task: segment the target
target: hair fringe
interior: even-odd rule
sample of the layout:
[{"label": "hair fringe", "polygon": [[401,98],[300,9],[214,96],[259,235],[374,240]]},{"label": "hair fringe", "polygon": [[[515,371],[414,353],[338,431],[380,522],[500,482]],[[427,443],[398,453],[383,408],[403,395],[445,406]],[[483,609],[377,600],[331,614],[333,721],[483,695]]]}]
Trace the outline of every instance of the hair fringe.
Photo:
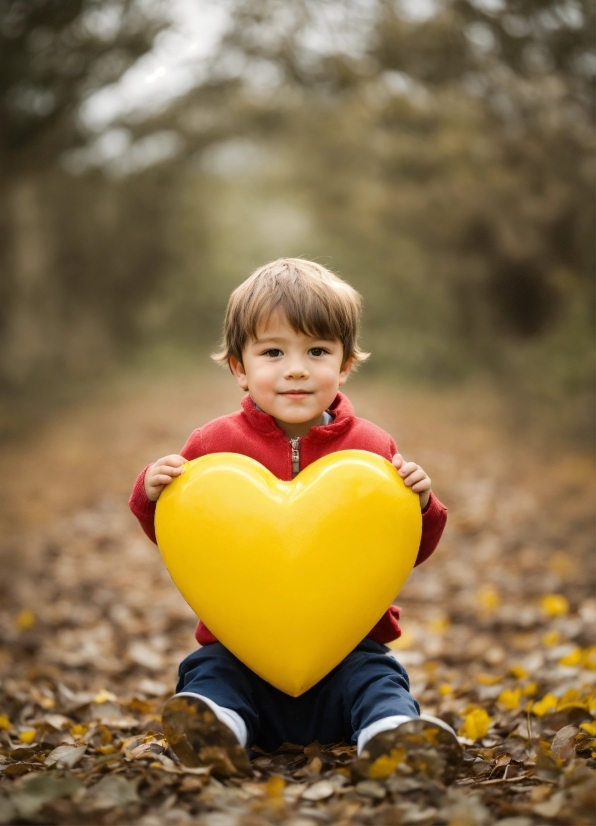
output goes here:
[{"label": "hair fringe", "polygon": [[280,258],[262,266],[232,292],[226,310],[221,350],[211,356],[215,362],[229,365],[230,357],[242,362],[242,353],[247,341],[256,338],[258,327],[276,312],[282,312],[295,331],[320,338],[342,341],[344,362],[352,357],[355,367],[370,357],[358,347],[358,339],[363,298],[353,287],[326,268],[314,262],[299,258]]}]

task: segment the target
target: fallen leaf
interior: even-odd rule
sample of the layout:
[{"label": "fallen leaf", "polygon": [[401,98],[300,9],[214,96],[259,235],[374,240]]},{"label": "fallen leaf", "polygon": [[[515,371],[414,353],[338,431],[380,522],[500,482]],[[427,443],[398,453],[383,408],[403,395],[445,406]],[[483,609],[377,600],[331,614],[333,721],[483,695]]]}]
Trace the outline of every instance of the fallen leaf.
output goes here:
[{"label": "fallen leaf", "polygon": [[358,794],[378,800],[384,799],[387,793],[386,789],[384,788],[382,784],[374,780],[363,780],[356,784],[355,790]]},{"label": "fallen leaf", "polygon": [[549,800],[543,803],[537,804],[532,807],[532,811],[541,817],[549,819],[554,818],[558,815],[565,802],[565,793],[561,791],[552,795]]},{"label": "fallen leaf", "polygon": [[95,785],[88,789],[82,802],[82,808],[87,811],[101,811],[116,807],[124,807],[132,803],[136,803],[139,799],[135,783],[120,776],[106,776]]},{"label": "fallen leaf", "polygon": [[79,746],[63,745],[56,748],[45,758],[45,767],[67,768],[71,768],[79,763],[86,751],[87,746]]},{"label": "fallen leaf", "polygon": [[14,620],[16,627],[22,630],[27,630],[33,627],[36,621],[35,613],[29,609],[24,609],[18,613]]},{"label": "fallen leaf", "polygon": [[458,731],[459,735],[475,742],[481,739],[487,734],[491,724],[491,718],[484,709],[479,708],[475,708],[466,713],[464,718],[464,722]]},{"label": "fallen leaf", "polygon": [[302,799],[310,801],[320,801],[332,796],[334,794],[335,790],[334,786],[327,780],[322,780],[307,788],[306,790],[302,795]]},{"label": "fallen leaf", "polygon": [[513,711],[518,709],[519,707],[522,695],[522,691],[519,687],[513,690],[507,689],[499,694],[497,701],[503,708]]},{"label": "fallen leaf", "polygon": [[49,801],[61,798],[72,797],[82,786],[82,782],[71,776],[60,776],[54,772],[41,772],[24,778],[19,791],[11,796],[11,801],[21,818],[27,819],[33,817]]},{"label": "fallen leaf", "polygon": [[532,704],[531,709],[532,714],[541,717],[557,708],[558,702],[557,697],[552,694],[546,694],[541,700]]},{"label": "fallen leaf", "polygon": [[567,760],[575,756],[575,750],[576,736],[580,733],[580,729],[572,725],[568,725],[558,731],[553,740],[551,746],[551,751],[554,756],[563,760]]},{"label": "fallen leaf", "polygon": [[566,598],[560,594],[547,594],[542,597],[540,601],[540,606],[547,615],[553,617],[564,615],[569,612],[569,604]]}]

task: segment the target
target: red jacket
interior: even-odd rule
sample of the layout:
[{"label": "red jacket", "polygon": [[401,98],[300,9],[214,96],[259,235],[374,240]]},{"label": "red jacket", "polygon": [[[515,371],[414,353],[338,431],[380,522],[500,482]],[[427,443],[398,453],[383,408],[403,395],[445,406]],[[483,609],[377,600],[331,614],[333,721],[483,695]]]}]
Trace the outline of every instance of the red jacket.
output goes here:
[{"label": "red jacket", "polygon": [[[216,419],[193,431],[180,454],[190,460],[212,453],[232,452],[246,455],[258,461],[282,481],[292,480],[292,462],[290,442],[273,417],[257,408],[249,395],[242,399],[242,410]],[[350,402],[343,394],[339,393],[328,411],[335,417],[329,424],[312,428],[306,436],[300,439],[300,470],[321,457],[340,450],[361,449],[375,453],[389,460],[398,452],[394,440],[383,430],[369,421],[356,417]],[[416,565],[426,560],[433,552],[438,544],[446,522],[447,509],[432,493],[422,518],[422,535]],[[129,502],[130,508],[151,541],[156,542],[154,519],[156,504],[147,498],[144,485],[145,468],[136,480]],[[398,622],[400,610],[397,606],[391,606],[367,636],[380,643],[387,643],[402,635]],[[202,645],[217,641],[200,620],[195,633],[197,641]]]}]

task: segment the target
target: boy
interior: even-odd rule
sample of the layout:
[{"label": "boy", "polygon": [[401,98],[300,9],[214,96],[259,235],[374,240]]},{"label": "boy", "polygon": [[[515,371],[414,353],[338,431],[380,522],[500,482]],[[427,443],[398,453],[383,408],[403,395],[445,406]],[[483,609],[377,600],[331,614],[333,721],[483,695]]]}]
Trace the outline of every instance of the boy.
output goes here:
[{"label": "boy", "polygon": [[[149,537],[155,542],[154,507],[164,487],[183,472],[184,462],[213,452],[237,452],[254,458],[282,480],[289,480],[314,460],[340,449],[365,449],[390,460],[407,486],[418,494],[424,521],[417,565],[435,550],[446,522],[446,509],[431,491],[431,481],[421,466],[404,460],[391,437],[373,423],[355,417],[350,402],[339,391],[353,368],[369,356],[357,347],[362,298],[354,289],[320,265],[300,259],[279,259],[259,269],[233,292],[225,315],[223,349],[214,360],[228,364],[240,387],[246,392],[241,411],[219,418],[194,431],[179,455],[162,457],[139,474],[129,504]],[[400,745],[416,765],[418,751],[423,748],[427,767],[431,750],[435,776],[451,780],[461,751],[453,730],[440,720],[420,715],[418,704],[410,694],[407,674],[384,644],[400,636],[398,608],[391,606],[361,644],[319,683],[295,699],[269,685],[240,662],[199,622],[195,636],[202,647],[181,662],[176,695],[166,704],[163,715],[164,732],[175,753],[185,765],[215,764],[215,772],[224,776],[250,771],[246,748],[255,745],[272,752],[285,741],[306,745],[316,740],[327,744],[346,740],[357,744],[359,759],[355,767],[360,776],[379,776],[380,766]]]}]

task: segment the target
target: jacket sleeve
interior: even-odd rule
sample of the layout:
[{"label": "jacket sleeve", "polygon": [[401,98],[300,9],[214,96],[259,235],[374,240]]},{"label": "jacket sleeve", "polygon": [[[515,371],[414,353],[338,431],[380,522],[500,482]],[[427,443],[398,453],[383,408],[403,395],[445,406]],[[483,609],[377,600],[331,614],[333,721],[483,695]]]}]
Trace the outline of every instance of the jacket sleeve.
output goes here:
[{"label": "jacket sleeve", "polygon": [[416,566],[422,563],[434,552],[441,538],[447,519],[447,507],[441,503],[431,490],[429,502],[422,514],[422,533],[420,545],[415,565]]},{"label": "jacket sleeve", "polygon": [[[426,560],[435,550],[439,542],[445,527],[447,519],[447,507],[441,503],[431,490],[429,502],[422,514],[422,532],[419,550],[415,564],[417,566]],[[390,449],[392,456],[399,452],[395,441],[391,438]]]},{"label": "jacket sleeve", "polygon": [[[129,501],[129,507],[138,520],[145,534],[156,544],[156,538],[154,523],[155,512],[157,503],[152,501],[147,497],[144,484],[144,480],[149,464],[136,479]],[[189,461],[204,455],[200,429],[196,429],[191,435],[182,449],[180,454]]]},{"label": "jacket sleeve", "polygon": [[131,495],[129,499],[129,507],[138,520],[145,534],[156,544],[156,538],[154,526],[154,519],[156,504],[147,497],[144,485],[145,474],[149,466],[148,464],[139,475],[135,481]]}]

